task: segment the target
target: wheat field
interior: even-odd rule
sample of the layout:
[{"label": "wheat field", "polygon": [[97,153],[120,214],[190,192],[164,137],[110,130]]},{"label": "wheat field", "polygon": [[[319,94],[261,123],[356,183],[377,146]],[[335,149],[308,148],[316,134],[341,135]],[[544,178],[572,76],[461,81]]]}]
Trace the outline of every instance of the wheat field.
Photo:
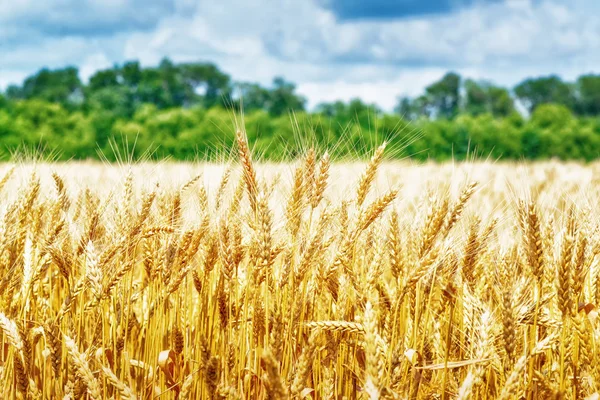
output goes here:
[{"label": "wheat field", "polygon": [[295,163],[280,165],[254,164],[244,133],[238,132],[236,158],[219,165],[160,163],[108,165],[86,163],[5,165],[0,168],[0,385],[4,399],[483,399],[598,398],[600,371],[597,359],[600,336],[596,307],[600,299],[600,227],[599,222],[600,166],[562,163],[514,164],[478,162],[419,165],[384,161],[385,144],[374,150],[370,163],[331,164],[326,152],[309,149]]}]

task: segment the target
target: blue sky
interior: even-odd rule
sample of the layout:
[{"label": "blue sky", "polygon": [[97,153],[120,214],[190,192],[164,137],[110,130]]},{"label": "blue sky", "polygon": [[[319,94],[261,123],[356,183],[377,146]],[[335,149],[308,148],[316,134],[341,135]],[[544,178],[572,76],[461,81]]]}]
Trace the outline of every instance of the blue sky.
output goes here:
[{"label": "blue sky", "polygon": [[234,0],[64,0],[0,0],[0,88],[18,81],[42,67],[79,66],[82,79],[87,79],[94,71],[131,59],[137,59],[147,65],[157,64],[165,55],[176,61],[212,61],[236,79],[268,84],[276,74],[298,83],[298,91],[308,97],[311,106],[319,102],[359,97],[391,110],[398,95],[416,95],[450,69],[475,79],[486,78],[503,85],[513,85],[526,77],[555,73],[572,80],[579,74],[600,71],[600,2],[596,0],[265,0],[258,1]]}]

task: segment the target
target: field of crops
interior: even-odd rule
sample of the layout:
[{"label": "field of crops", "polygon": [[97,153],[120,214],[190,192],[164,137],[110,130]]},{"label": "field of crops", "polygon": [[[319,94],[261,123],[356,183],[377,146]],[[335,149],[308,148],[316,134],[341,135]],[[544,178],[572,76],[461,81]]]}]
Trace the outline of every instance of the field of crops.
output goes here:
[{"label": "field of crops", "polygon": [[261,165],[253,163],[244,134],[238,132],[236,158],[224,165],[174,164],[103,165],[82,163],[5,165],[0,168],[0,380],[2,398],[63,399],[336,399],[599,398],[600,368],[597,362],[600,340],[596,307],[600,299],[599,227],[600,164],[508,164],[484,162],[439,165],[384,162],[385,145],[373,150],[371,163],[331,164],[326,153],[310,149],[292,165]]}]

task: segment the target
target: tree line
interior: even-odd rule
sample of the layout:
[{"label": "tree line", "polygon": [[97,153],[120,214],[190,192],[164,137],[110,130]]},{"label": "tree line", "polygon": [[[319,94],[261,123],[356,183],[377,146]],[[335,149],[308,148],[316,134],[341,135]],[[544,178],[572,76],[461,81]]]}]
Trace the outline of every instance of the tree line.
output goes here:
[{"label": "tree line", "polygon": [[208,159],[223,157],[220,149],[229,148],[233,141],[233,110],[243,109],[245,125],[257,152],[267,159],[282,160],[293,156],[305,142],[298,138],[307,133],[313,144],[330,148],[335,157],[361,157],[376,143],[387,140],[403,151],[394,154],[424,160],[463,159],[474,154],[488,157],[510,159],[558,159],[592,160],[598,158],[600,146],[600,75],[582,75],[574,82],[567,82],[556,76],[529,78],[510,89],[487,82],[464,79],[453,71],[426,87],[423,94],[414,98],[401,97],[393,113],[385,113],[375,105],[365,103],[359,99],[320,104],[310,112],[306,110],[306,99],[297,93],[295,84],[277,76],[269,86],[235,81],[215,65],[208,63],[174,63],[165,58],[157,67],[145,67],[134,61],[96,72],[87,83],[82,82],[77,68],[43,69],[25,79],[22,84],[9,86],[0,96],[0,158],[8,160],[17,149],[36,148],[59,159],[77,159],[96,158],[101,153],[113,160],[122,149],[136,157],[146,153],[159,159],[168,156],[178,159]]}]

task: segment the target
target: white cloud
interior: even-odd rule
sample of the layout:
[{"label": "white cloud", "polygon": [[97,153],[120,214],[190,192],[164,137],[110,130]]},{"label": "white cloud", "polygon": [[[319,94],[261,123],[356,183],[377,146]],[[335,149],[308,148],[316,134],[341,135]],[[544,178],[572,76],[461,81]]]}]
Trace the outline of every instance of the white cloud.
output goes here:
[{"label": "white cloud", "polygon": [[[157,64],[165,55],[176,61],[212,61],[236,80],[248,80],[268,84],[276,74],[297,83],[299,91],[308,97],[312,106],[321,101],[359,97],[390,109],[400,94],[415,95],[449,69],[476,78],[488,78],[500,84],[511,85],[528,76],[558,73],[569,79],[594,70],[600,62],[600,6],[593,0],[507,0],[486,5],[482,3],[450,14],[384,21],[368,20],[339,21],[333,13],[318,6],[317,1],[263,0],[260,6],[241,0],[222,0],[218,2],[198,2],[191,0],[156,0],[145,2],[138,0],[111,0],[107,3],[99,0],[55,0],[35,4],[30,0],[18,3],[0,0],[0,52],[0,86],[44,66],[57,67],[72,64],[80,65],[82,77],[88,77],[95,70],[129,59],[139,59],[144,65]],[[31,23],[42,20],[40,26]]]},{"label": "white cloud", "polygon": [[[50,37],[40,42],[28,43],[13,47],[7,52],[5,57],[0,57],[0,75],[6,70],[20,70],[30,74],[43,67],[58,68],[68,65],[75,65],[80,66],[94,54],[99,61],[98,53],[110,60],[120,57],[121,49],[115,51],[123,40],[120,35],[108,38],[87,38],[78,36]],[[106,63],[98,65],[96,69],[105,67]]]},{"label": "white cloud", "polygon": [[2,72],[0,75],[0,89],[5,88],[12,84],[22,82],[28,74],[20,70],[2,70]]},{"label": "white cloud", "polygon": [[110,68],[113,64],[104,53],[100,52],[96,52],[85,57],[83,61],[79,66],[79,75],[82,80],[86,81],[99,69]]},{"label": "white cloud", "polygon": [[[0,23],[5,26],[18,28],[22,34],[42,34],[50,36],[73,35],[92,36],[105,36],[134,29],[141,30],[152,29],[161,19],[178,11],[172,0],[154,0],[150,1],[138,0],[46,0],[42,2],[31,0],[12,1],[8,0],[0,0]],[[3,39],[16,39],[9,35]]]},{"label": "white cloud", "polygon": [[439,68],[422,70],[411,70],[401,73],[397,77],[377,80],[366,80],[362,82],[356,82],[340,79],[323,82],[313,82],[303,83],[298,86],[298,91],[309,99],[309,107],[313,107],[322,102],[331,102],[339,100],[346,101],[358,97],[368,104],[374,103],[388,110],[393,109],[397,102],[398,96],[418,96],[424,87],[443,76],[446,71]]}]

